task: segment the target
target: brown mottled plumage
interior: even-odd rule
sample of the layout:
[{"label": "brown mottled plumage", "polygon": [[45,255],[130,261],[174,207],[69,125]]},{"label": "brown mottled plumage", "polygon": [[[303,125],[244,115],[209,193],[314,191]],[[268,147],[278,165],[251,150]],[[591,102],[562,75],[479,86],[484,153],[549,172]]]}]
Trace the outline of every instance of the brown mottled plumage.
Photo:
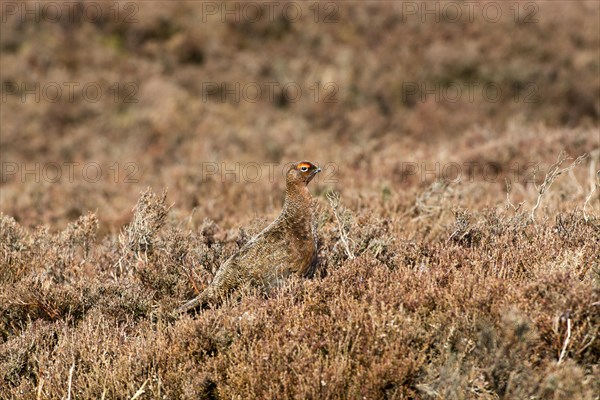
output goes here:
[{"label": "brown mottled plumage", "polygon": [[312,198],[307,185],[321,169],[311,163],[305,161],[291,165],[286,174],[286,192],[284,206],[279,216],[265,229],[246,243],[241,249],[221,265],[210,285],[201,294],[178,309],[176,313],[183,313],[199,307],[218,304],[231,292],[244,285],[260,286],[267,289],[276,286],[280,280],[294,274],[309,276],[316,261],[317,239],[313,221]]}]

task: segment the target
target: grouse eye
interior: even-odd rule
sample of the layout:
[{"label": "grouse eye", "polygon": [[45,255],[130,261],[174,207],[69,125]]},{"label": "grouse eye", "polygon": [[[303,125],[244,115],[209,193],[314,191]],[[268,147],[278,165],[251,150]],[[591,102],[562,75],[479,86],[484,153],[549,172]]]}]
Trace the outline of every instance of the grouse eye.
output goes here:
[{"label": "grouse eye", "polygon": [[307,166],[303,166],[299,169],[303,172],[304,172],[308,171],[308,167]]}]

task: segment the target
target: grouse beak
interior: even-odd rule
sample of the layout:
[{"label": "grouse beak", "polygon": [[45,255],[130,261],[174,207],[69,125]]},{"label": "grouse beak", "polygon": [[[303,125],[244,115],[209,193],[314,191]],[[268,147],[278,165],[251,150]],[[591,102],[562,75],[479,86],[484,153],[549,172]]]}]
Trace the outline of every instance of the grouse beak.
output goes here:
[{"label": "grouse beak", "polygon": [[314,169],[308,178],[307,183],[309,183],[316,175],[318,173],[322,170],[321,169],[320,167],[316,167],[318,168]]}]

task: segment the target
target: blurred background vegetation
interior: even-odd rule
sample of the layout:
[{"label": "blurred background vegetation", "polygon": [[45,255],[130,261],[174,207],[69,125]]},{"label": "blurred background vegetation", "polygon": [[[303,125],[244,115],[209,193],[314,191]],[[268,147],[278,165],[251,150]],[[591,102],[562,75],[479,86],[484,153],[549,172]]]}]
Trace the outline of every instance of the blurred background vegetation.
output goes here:
[{"label": "blurred background vegetation", "polygon": [[[105,0],[64,4],[31,1],[2,3],[1,50],[2,109],[1,114],[2,210],[27,225],[58,223],[62,225],[91,209],[112,229],[120,226],[129,215],[129,207],[144,187],[168,187],[178,206],[188,211],[201,204],[207,209],[198,218],[210,216],[218,221],[237,212],[234,206],[220,211],[210,206],[213,200],[229,203],[244,192],[269,193],[251,201],[251,210],[260,213],[276,208],[282,195],[272,193],[281,179],[260,179],[259,184],[241,188],[237,194],[217,176],[201,176],[202,162],[239,163],[288,162],[299,158],[335,164],[336,181],[359,187],[363,181],[388,186],[398,183],[403,191],[423,181],[403,179],[398,162],[447,162],[460,153],[459,159],[494,164],[494,169],[507,170],[515,154],[496,154],[503,134],[512,129],[511,145],[531,163],[552,161],[561,148],[576,156],[598,146],[598,119],[600,111],[599,10],[597,1],[487,2],[366,2],[227,2],[165,1],[114,2]],[[544,128],[576,129],[549,141]],[[62,184],[48,182],[57,174],[47,163],[59,164]],[[476,146],[497,142],[482,154],[470,154]],[[527,145],[518,144],[519,137],[529,137]],[[547,152],[537,142],[553,147]]]}]

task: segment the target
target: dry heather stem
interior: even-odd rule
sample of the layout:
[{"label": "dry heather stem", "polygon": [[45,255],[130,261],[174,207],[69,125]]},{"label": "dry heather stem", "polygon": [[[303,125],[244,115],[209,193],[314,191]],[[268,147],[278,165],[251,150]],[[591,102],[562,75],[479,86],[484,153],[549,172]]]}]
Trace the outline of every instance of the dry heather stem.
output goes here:
[{"label": "dry heather stem", "polygon": [[44,383],[44,379],[42,378],[41,377],[38,386],[36,395],[36,399],[41,399],[42,390]]},{"label": "dry heather stem", "polygon": [[567,334],[561,351],[559,357],[557,364],[560,364],[564,358],[565,354],[566,354],[567,348],[571,338],[571,319],[567,317]]},{"label": "dry heather stem", "polygon": [[71,398],[72,384],[72,379],[75,366],[75,363],[73,363],[69,371],[68,383],[68,387],[67,400],[70,400]]},{"label": "dry heather stem", "polygon": [[340,199],[340,193],[327,193],[327,198],[329,202],[335,217],[338,227],[340,234],[340,239],[344,247],[346,253],[349,259],[354,259],[355,257],[349,247],[349,240],[346,232],[344,228],[338,211]]},{"label": "dry heather stem", "polygon": [[141,386],[136,392],[132,398],[131,396],[131,400],[134,400],[141,396],[141,395],[145,393],[144,389],[149,379],[146,379]]},{"label": "dry heather stem", "polygon": [[[597,182],[594,187],[590,193],[587,197],[584,203],[583,210],[584,221],[585,220],[587,223],[589,220],[588,213],[587,215],[586,209],[593,195],[599,186],[600,186]],[[599,174],[600,176],[600,172],[599,170]]]},{"label": "dry heather stem", "polygon": [[540,204],[543,197],[547,191],[553,183],[557,177],[564,173],[569,171],[582,162],[587,156],[587,154],[583,154],[576,159],[568,166],[564,168],[560,168],[560,165],[568,159],[569,159],[564,151],[561,151],[555,163],[551,165],[549,170],[544,179],[543,183],[538,187],[536,186],[538,192],[538,196],[536,202],[531,211],[530,215],[530,219],[535,225],[535,213]]},{"label": "dry heather stem", "polygon": [[[600,169],[596,170],[597,166],[596,158],[592,155],[592,161],[590,165],[590,174],[591,180],[590,187],[591,185],[591,190],[584,203],[583,209],[583,213],[584,219],[587,223],[590,220],[586,211],[587,207],[596,191],[600,186]],[[595,151],[599,154],[596,154],[600,156],[600,149]]]},{"label": "dry heather stem", "polygon": [[508,206],[506,207],[510,206],[516,214],[525,202],[525,200],[521,201],[517,206],[514,205],[510,199],[510,194],[512,190],[512,183],[507,179],[505,180],[506,184],[506,195]]}]

